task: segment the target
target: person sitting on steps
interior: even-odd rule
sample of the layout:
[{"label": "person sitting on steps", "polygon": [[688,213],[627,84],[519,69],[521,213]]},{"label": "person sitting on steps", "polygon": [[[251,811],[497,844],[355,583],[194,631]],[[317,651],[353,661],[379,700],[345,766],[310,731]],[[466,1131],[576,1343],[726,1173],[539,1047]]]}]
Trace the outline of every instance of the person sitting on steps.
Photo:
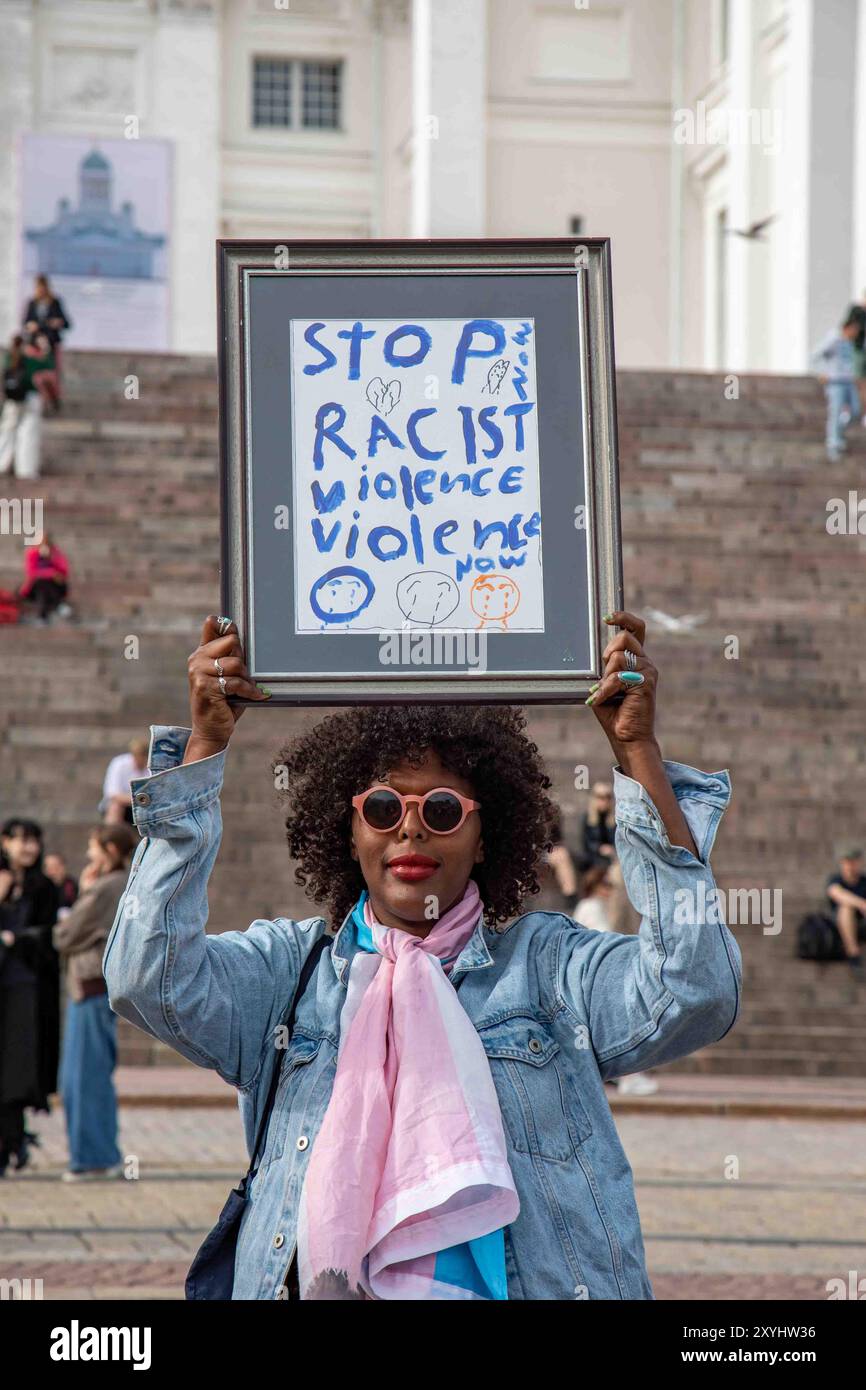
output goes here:
[{"label": "person sitting on steps", "polygon": [[838,869],[827,881],[826,894],[835,907],[835,919],[846,957],[853,971],[860,980],[866,979],[866,973],[859,941],[860,935],[866,928],[866,874],[864,870],[862,850],[858,847],[844,846],[838,856]]}]

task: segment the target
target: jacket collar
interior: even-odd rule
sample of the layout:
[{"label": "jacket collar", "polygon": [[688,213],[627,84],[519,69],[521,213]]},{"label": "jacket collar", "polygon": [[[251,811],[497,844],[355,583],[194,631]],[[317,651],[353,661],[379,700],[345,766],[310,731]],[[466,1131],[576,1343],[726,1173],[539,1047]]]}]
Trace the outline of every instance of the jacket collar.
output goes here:
[{"label": "jacket collar", "polygon": [[359,948],[352,927],[352,910],[350,910],[336,934],[330,954],[332,963],[338,982],[347,985],[346,973],[351,959]]},{"label": "jacket collar", "polygon": [[[453,985],[470,970],[484,968],[493,964],[493,957],[485,940],[483,917],[480,917],[469,940],[457,958],[448,978]],[[331,952],[331,960],[338,982],[348,987],[348,970],[352,960],[359,948],[352,921],[351,909],[336,934]]]}]

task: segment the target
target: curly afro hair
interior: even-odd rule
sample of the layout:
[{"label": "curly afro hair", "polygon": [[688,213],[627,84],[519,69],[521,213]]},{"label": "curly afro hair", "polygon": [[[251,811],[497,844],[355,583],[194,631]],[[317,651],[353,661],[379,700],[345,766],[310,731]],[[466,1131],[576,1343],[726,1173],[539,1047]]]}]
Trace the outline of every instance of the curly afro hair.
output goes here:
[{"label": "curly afro hair", "polygon": [[552,785],[544,770],[538,748],[525,733],[525,717],[517,707],[439,705],[361,706],[326,718],[283,749],[273,762],[276,783],[284,788],[287,840],[292,858],[296,860],[295,881],[317,903],[327,904],[334,926],[339,926],[365,886],[360,867],[350,854],[351,799],[401,761],[418,766],[427,748],[435,751],[445,766],[471,781],[480,804],[486,857],[473,869],[490,927],[510,920],[519,913],[525,896],[539,892],[536,870],[541,853],[550,846],[550,828],[557,811],[545,792]]}]

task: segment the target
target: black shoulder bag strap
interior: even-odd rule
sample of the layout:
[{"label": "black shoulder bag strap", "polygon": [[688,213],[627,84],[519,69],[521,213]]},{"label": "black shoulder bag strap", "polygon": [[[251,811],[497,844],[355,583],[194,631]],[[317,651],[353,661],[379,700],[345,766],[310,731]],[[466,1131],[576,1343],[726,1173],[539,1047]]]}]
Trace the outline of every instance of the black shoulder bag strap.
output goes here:
[{"label": "black shoulder bag strap", "polygon": [[[291,1039],[298,1005],[304,994],[321,955],[332,939],[324,933],[316,942],[309,953],[302,967],[295,992],[289,1009],[280,1026],[286,1037]],[[278,1057],[275,1061],[267,1098],[263,1109],[251,1155],[250,1168],[244,1182],[246,1186],[256,1174],[258,1166],[257,1160],[262,1149],[275,1099],[284,1058]]]},{"label": "black shoulder bag strap", "polygon": [[[248,1169],[243,1179],[229,1194],[216,1225],[208,1235],[197,1253],[186,1278],[185,1295],[188,1300],[231,1300],[233,1291],[235,1258],[240,1226],[248,1198],[249,1187],[257,1171],[257,1161],[264,1142],[277,1091],[283,1058],[276,1057],[268,1093],[260,1119]],[[283,1019],[282,1026],[291,1038],[297,1008],[321,956],[332,940],[324,933],[312,947],[302,967],[290,1007]]]}]

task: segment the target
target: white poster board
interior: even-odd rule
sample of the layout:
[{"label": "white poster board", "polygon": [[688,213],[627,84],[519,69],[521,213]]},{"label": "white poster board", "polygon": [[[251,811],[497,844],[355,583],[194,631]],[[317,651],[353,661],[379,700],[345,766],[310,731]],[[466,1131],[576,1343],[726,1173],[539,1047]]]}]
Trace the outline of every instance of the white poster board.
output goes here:
[{"label": "white poster board", "polygon": [[544,611],[534,319],[465,319],[291,320],[292,462],[294,483],[295,633],[422,630],[544,633]]}]

